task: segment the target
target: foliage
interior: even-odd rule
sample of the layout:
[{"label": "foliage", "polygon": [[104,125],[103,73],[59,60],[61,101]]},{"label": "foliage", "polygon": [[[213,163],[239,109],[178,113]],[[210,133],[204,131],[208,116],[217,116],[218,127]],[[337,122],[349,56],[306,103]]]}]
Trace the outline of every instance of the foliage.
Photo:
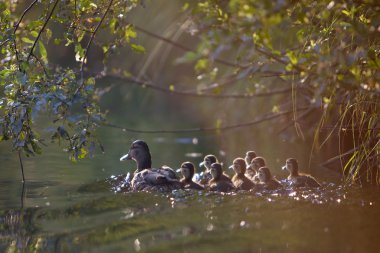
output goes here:
[{"label": "foliage", "polygon": [[[380,182],[379,154],[380,150],[380,123],[379,119],[380,111],[379,97],[380,85],[380,5],[375,1],[252,1],[248,0],[232,1],[205,1],[189,2],[183,7],[192,14],[193,30],[200,39],[196,53],[189,60],[195,59],[195,70],[206,78],[215,82],[215,77],[210,70],[216,66],[218,58],[222,56],[233,62],[235,73],[246,82],[256,82],[260,84],[261,89],[274,89],[273,83],[292,88],[291,93],[284,98],[292,96],[292,103],[285,99],[281,105],[275,105],[275,110],[285,110],[289,108],[294,110],[293,116],[294,126],[301,137],[305,130],[315,133],[315,146],[320,149],[327,141],[321,141],[320,133],[326,128],[331,128],[330,133],[322,137],[328,139],[337,133],[341,139],[350,139],[354,142],[350,153],[351,159],[346,160],[345,170],[348,181],[360,179],[364,181]],[[301,120],[311,112],[320,114],[318,128],[310,127],[310,124],[302,126]],[[279,78],[269,86],[263,82],[263,74],[277,75]],[[306,107],[310,108],[309,113],[300,114],[298,108]],[[218,86],[218,89],[229,89]]]},{"label": "foliage", "polygon": [[[12,140],[14,150],[23,150],[26,155],[40,154],[43,142],[35,126],[35,122],[38,116],[47,112],[54,116],[55,128],[52,135],[52,141],[59,141],[64,140],[68,144],[66,150],[71,153],[70,157],[74,161],[92,154],[96,145],[101,145],[96,138],[95,130],[104,117],[98,106],[98,95],[95,89],[95,78],[86,74],[86,63],[91,46],[96,43],[106,53],[117,46],[128,44],[138,51],[144,51],[143,47],[133,42],[136,34],[131,26],[124,25],[126,15],[137,5],[139,1],[106,1],[102,0],[94,1],[85,0],[71,1],[32,1],[29,6],[23,6],[15,1],[6,1],[0,3],[1,18],[0,23],[1,62],[0,75],[0,141]],[[50,62],[50,49],[55,47],[61,49],[66,47],[74,49],[76,62],[70,67],[63,67]],[[110,34],[107,40],[95,40],[95,36],[102,32]]]}]

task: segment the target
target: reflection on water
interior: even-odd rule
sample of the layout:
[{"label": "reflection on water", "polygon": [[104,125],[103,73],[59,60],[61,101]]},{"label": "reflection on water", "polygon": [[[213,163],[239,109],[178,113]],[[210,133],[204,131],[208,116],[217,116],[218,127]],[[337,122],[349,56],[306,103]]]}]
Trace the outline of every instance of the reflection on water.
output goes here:
[{"label": "reflection on water", "polygon": [[[375,190],[349,189],[331,184],[324,184],[322,189],[303,189],[261,193],[242,192],[225,194],[179,190],[169,194],[132,193],[114,194],[108,191],[92,193],[88,192],[73,196],[71,203],[63,207],[43,206],[4,210],[0,214],[1,229],[0,250],[6,252],[35,250],[39,252],[103,252],[138,251],[171,252],[175,251],[190,252],[366,252],[374,252],[378,249],[377,238],[380,221],[378,217],[379,209],[379,192]],[[43,192],[44,184],[33,184],[26,187],[35,192]],[[38,199],[36,194],[28,198]]]}]

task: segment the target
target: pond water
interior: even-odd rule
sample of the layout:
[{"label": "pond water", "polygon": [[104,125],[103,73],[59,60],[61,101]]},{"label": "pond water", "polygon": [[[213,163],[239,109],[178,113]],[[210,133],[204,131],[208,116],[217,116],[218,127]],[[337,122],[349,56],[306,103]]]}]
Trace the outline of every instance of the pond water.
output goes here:
[{"label": "pond water", "polygon": [[[225,164],[229,164],[234,156],[242,156],[244,150],[254,149],[265,156],[274,174],[280,179],[286,176],[279,168],[288,155],[300,154],[299,161],[306,167],[307,159],[300,156],[308,152],[305,147],[283,141],[276,142],[270,134],[267,139],[272,141],[268,147],[258,145],[257,141],[236,144],[232,141],[250,130],[231,132],[225,134],[209,133],[163,135],[155,134],[134,134],[111,128],[101,128],[98,134],[106,149],[105,154],[96,154],[95,158],[73,163],[68,160],[68,154],[62,152],[63,147],[51,143],[40,157],[23,158],[27,182],[23,185],[20,181],[21,176],[17,154],[11,152],[6,143],[0,144],[0,252],[379,252],[378,239],[380,224],[379,190],[375,189],[346,188],[340,185],[339,176],[330,171],[315,166],[309,171],[324,183],[320,190],[291,190],[264,193],[242,192],[230,194],[178,191],[166,194],[132,193],[113,193],[105,182],[111,176],[133,171],[135,164],[131,162],[120,163],[118,158],[126,152],[131,141],[137,139],[145,139],[150,146],[154,165],[166,164],[174,168],[187,159],[198,164],[204,155],[211,153],[218,155]],[[135,101],[134,97],[124,99],[125,108],[106,102],[125,92],[122,88],[118,88],[104,98],[105,107],[111,111],[109,117],[115,122],[144,129],[162,128],[169,122],[182,122],[183,126],[172,123],[167,128],[183,127],[200,120],[196,118],[186,119],[181,111],[182,104],[177,104],[174,112],[170,112],[170,101],[160,107],[160,114],[156,115],[157,109],[143,101],[155,99],[149,92],[141,103],[132,107],[128,105]],[[154,123],[147,125],[142,116]]]}]

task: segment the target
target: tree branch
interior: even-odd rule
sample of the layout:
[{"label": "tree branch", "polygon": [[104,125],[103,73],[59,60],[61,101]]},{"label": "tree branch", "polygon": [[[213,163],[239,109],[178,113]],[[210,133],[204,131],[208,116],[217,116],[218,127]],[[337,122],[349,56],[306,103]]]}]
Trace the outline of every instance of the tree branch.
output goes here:
[{"label": "tree branch", "polygon": [[182,96],[195,97],[203,98],[226,99],[249,99],[257,97],[265,97],[280,94],[288,93],[292,91],[291,86],[290,88],[278,89],[267,92],[258,93],[250,94],[219,94],[201,93],[184,91],[180,91],[172,89],[164,88],[153,84],[152,82],[140,80],[136,78],[132,77],[124,77],[116,76],[112,75],[112,77],[117,78],[131,82],[136,85],[138,85],[145,88],[149,88],[154,90],[168,94],[173,94]]},{"label": "tree branch", "polygon": [[74,96],[78,93],[80,89],[84,86],[83,73],[85,62],[87,58],[88,52],[97,32],[99,29],[104,20],[112,5],[113,1],[114,0],[110,0],[106,10],[100,20],[95,29],[92,33],[90,39],[87,44],[85,51],[85,54],[82,60],[80,69],[81,77],[81,83],[80,85],[74,93]]},{"label": "tree branch", "polygon": [[33,51],[41,35],[48,23],[57,5],[59,1],[60,0],[56,0],[53,7],[44,23],[42,28],[40,30],[37,37],[36,38],[31,49],[29,53],[26,61],[29,62],[29,60],[33,53]]},{"label": "tree branch", "polygon": [[[135,29],[150,36],[165,42],[174,46],[184,51],[189,52],[193,52],[194,50],[181,44],[177,43],[176,42],[169,39],[156,34],[146,30],[136,25],[134,25]],[[232,63],[222,59],[216,58],[215,57],[214,61],[223,65],[231,67],[235,67],[243,69],[248,67],[249,66],[244,66],[236,63]]]},{"label": "tree branch", "polygon": [[[283,116],[293,113],[293,110],[277,113],[269,113],[258,118],[252,121],[238,124],[230,125],[219,127],[212,127],[183,129],[161,130],[140,130],[124,127],[109,123],[102,123],[103,127],[104,126],[120,129],[123,131],[135,133],[140,133],[155,134],[159,133],[163,134],[182,133],[200,132],[213,131],[225,131],[255,125],[267,121]],[[305,107],[303,108],[298,108],[299,111],[309,109],[309,107]]]}]

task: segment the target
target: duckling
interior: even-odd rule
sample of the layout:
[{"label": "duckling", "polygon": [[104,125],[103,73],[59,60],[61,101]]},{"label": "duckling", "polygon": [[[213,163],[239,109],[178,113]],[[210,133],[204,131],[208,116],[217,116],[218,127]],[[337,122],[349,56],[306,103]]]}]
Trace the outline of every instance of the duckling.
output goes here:
[{"label": "duckling", "polygon": [[290,173],[288,177],[291,186],[300,187],[319,187],[321,186],[315,178],[310,175],[301,173],[298,172],[298,161],[294,158],[288,158],[286,161],[286,166],[285,164],[282,168],[284,171],[285,169]]},{"label": "duckling", "polygon": [[257,155],[255,151],[247,151],[244,159],[246,164],[246,167],[247,169],[250,165],[252,160],[257,157]]},{"label": "duckling", "polygon": [[258,156],[251,160],[250,164],[247,168],[246,172],[246,176],[255,183],[261,182],[260,181],[258,177],[258,171],[260,167],[264,167],[266,166],[266,162],[264,158],[260,156]]},{"label": "duckling", "polygon": [[211,191],[226,192],[234,190],[234,187],[231,181],[223,180],[222,178],[223,172],[222,165],[219,163],[213,163],[211,166],[210,173],[212,177],[212,178],[209,182],[208,187]]},{"label": "duckling", "polygon": [[229,166],[232,167],[235,172],[235,174],[232,179],[233,184],[237,190],[248,190],[252,189],[255,185],[251,180],[247,178],[244,174],[246,170],[246,166],[245,161],[243,158],[237,158],[235,160],[234,158],[233,165]]},{"label": "duckling", "polygon": [[[212,176],[210,172],[211,170],[211,165],[214,163],[219,163],[215,155],[210,154],[205,156],[203,162],[200,163],[200,166],[204,166],[205,167],[205,171],[201,173],[199,182],[198,183],[202,185],[207,185],[212,178]],[[232,182],[228,175],[222,173],[221,178],[221,180],[224,180],[229,182],[232,183]]]},{"label": "duckling", "polygon": [[258,171],[258,177],[260,181],[257,185],[256,183],[256,190],[274,190],[283,187],[279,181],[274,178],[273,177],[268,167],[261,167]]},{"label": "duckling", "polygon": [[183,162],[180,169],[183,176],[183,177],[180,181],[185,189],[204,190],[204,187],[192,181],[195,169],[194,168],[194,164],[190,162]]},{"label": "duckling", "polygon": [[120,161],[130,160],[134,160],[137,164],[137,168],[135,172],[131,181],[131,191],[155,191],[164,192],[171,191],[177,189],[182,189],[182,184],[178,179],[175,172],[170,168],[166,166],[162,166],[161,168],[151,168],[151,156],[148,145],[144,141],[140,140],[135,140],[131,145],[128,153],[120,158]]}]

